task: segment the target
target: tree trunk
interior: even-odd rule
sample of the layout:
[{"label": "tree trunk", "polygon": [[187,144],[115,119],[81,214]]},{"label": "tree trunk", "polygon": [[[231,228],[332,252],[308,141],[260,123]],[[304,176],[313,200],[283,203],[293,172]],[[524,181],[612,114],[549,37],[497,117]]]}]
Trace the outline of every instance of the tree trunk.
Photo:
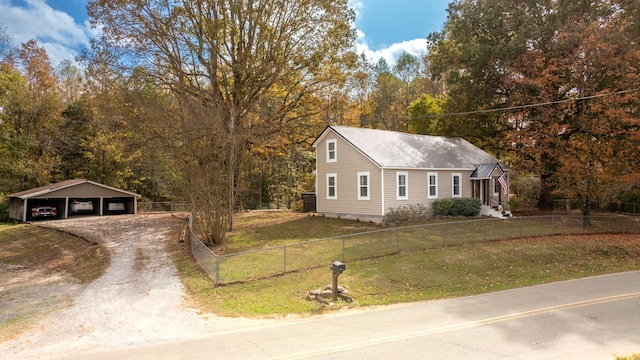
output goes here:
[{"label": "tree trunk", "polygon": [[235,137],[236,115],[236,111],[232,107],[231,112],[230,121],[229,125],[230,139],[229,166],[229,190],[228,217],[228,230],[231,231],[233,230],[233,219],[235,198],[234,194],[235,178]]},{"label": "tree trunk", "polygon": [[541,185],[538,203],[537,208],[541,210],[554,210],[554,198],[553,193],[555,189],[555,185],[554,185],[550,174],[546,173],[541,175]]},{"label": "tree trunk", "polygon": [[587,194],[582,202],[583,228],[591,227],[591,217],[590,219],[591,211],[591,204],[592,206],[591,196]]}]

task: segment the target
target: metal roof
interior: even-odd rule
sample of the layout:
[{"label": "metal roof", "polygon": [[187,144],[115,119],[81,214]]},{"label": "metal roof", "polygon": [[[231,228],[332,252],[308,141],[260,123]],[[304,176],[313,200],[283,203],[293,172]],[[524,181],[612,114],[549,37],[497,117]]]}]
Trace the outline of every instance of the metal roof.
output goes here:
[{"label": "metal roof", "polygon": [[499,164],[504,168],[508,168],[501,161],[460,137],[447,137],[411,134],[391,131],[363,128],[358,128],[343,126],[329,126],[316,141],[316,144],[330,129],[351,144],[380,167],[385,168],[450,169],[474,169],[483,164]]},{"label": "metal roof", "polygon": [[140,195],[122,190],[98,183],[85,179],[72,179],[56,183],[47,185],[16,193],[8,195],[8,197],[13,198],[27,199],[39,196],[59,190],[66,188],[75,186],[86,183],[112,190],[130,196],[140,197]]},{"label": "metal roof", "polygon": [[471,175],[470,178],[473,179],[491,179],[496,168],[497,166],[503,173],[505,172],[501,166],[497,163],[493,163],[489,164],[482,164],[478,165],[478,166]]}]

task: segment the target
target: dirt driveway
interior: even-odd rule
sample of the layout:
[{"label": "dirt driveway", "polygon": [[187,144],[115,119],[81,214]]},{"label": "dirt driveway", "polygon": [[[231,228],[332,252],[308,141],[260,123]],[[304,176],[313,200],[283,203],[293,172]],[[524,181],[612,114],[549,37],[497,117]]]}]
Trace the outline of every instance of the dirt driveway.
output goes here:
[{"label": "dirt driveway", "polygon": [[125,348],[204,335],[214,332],[264,324],[269,321],[221,318],[214,315],[200,315],[185,303],[185,296],[175,268],[166,251],[167,241],[178,241],[168,235],[183,226],[184,222],[169,215],[129,215],[106,217],[89,217],[47,222],[40,225],[63,230],[103,244],[111,252],[111,265],[101,277],[86,287],[74,300],[71,306],[52,313],[45,317],[32,328],[15,339],[0,344],[0,357],[16,359],[50,359],[76,353]]}]

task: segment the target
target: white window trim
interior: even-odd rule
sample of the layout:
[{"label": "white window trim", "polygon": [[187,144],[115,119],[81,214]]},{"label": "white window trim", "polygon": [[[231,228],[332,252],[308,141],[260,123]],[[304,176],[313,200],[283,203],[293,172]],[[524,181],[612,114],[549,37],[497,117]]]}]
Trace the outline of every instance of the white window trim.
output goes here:
[{"label": "white window trim", "polygon": [[[396,199],[399,200],[408,200],[409,198],[409,187],[408,172],[396,172]],[[399,180],[400,176],[404,176],[405,178],[405,185],[404,183],[405,191],[405,196],[400,196],[400,185]]]},{"label": "white window trim", "polygon": [[[329,200],[336,200],[338,192],[337,191],[337,174],[335,173],[328,173],[326,177],[326,198]],[[330,190],[329,180],[332,176],[334,179],[334,196],[329,196],[330,193],[329,188]]]},{"label": "white window trim", "polygon": [[[337,140],[335,139],[331,139],[326,141],[326,162],[330,163],[331,162],[337,162]],[[330,153],[331,153],[330,149],[329,144],[333,144],[333,154],[334,156],[332,160],[330,157]]]},{"label": "white window trim", "polygon": [[[499,196],[500,192],[501,186],[498,181],[498,179],[497,177],[493,177],[493,184],[492,182],[493,188],[493,196]],[[498,189],[498,192],[494,191],[497,189]]]},{"label": "white window trim", "polygon": [[[462,174],[460,173],[453,173],[452,176],[452,198],[458,198],[462,197]],[[458,180],[459,194],[455,194],[455,179],[457,176]]]},{"label": "white window trim", "polygon": [[[438,173],[432,172],[428,172],[427,175],[427,198],[430,199],[437,199],[438,197]],[[435,195],[431,195],[431,185],[430,180],[432,176],[435,177],[435,185],[434,183],[435,189]]]},{"label": "white window trim", "polygon": [[[371,177],[370,176],[370,172],[358,172],[357,179],[357,188],[358,200],[370,200],[370,195],[371,191],[370,182]],[[365,176],[367,180],[366,181],[367,196],[361,196],[361,189],[362,185],[360,183],[360,177]]]}]

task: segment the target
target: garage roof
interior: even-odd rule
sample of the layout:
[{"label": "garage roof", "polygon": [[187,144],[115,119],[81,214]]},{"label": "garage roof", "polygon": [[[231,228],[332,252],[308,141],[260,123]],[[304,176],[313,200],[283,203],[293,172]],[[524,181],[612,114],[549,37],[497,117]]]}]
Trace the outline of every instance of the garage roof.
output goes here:
[{"label": "garage roof", "polygon": [[120,193],[124,196],[142,197],[141,195],[108,186],[85,179],[72,179],[61,182],[39,187],[9,195],[8,197],[13,198],[28,199],[38,197],[64,189],[84,184],[89,184],[111,190]]}]

